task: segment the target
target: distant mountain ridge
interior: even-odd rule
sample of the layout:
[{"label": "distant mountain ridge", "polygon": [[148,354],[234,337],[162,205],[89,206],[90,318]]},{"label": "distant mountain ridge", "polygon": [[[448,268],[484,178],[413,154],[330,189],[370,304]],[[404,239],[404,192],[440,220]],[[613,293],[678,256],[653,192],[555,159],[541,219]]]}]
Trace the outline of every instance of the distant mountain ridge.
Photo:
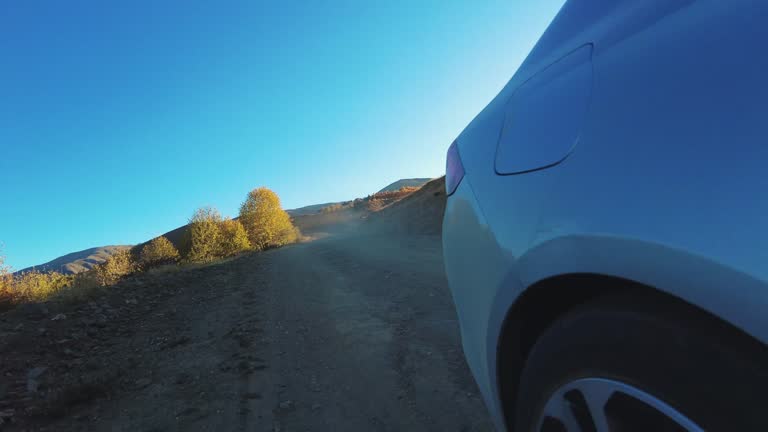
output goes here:
[{"label": "distant mountain ridge", "polygon": [[432,180],[431,178],[412,178],[408,179],[401,179],[392,183],[384,188],[377,192],[385,192],[396,191],[404,187],[421,187]]},{"label": "distant mountain ridge", "polygon": [[[430,178],[412,178],[408,179],[400,179],[390,184],[376,193],[396,191],[404,187],[421,187],[433,179]],[[293,209],[285,210],[292,216],[301,216],[315,214],[319,212],[323,208],[339,204],[343,204],[351,202],[353,200],[348,200],[346,201],[332,202],[321,204],[316,204]]]},{"label": "distant mountain ridge", "polygon": [[343,201],[341,202],[335,202],[320,204],[311,205],[293,209],[286,210],[289,215],[294,216],[299,216],[313,214],[317,213],[323,208],[338,204],[342,204],[349,201]]},{"label": "distant mountain ridge", "polygon": [[70,253],[43,264],[26,268],[18,271],[15,273],[22,273],[34,270],[44,272],[57,271],[66,274],[74,274],[86,271],[103,262],[118,251],[129,249],[133,246],[127,245],[111,245],[107,246],[95,247],[79,251]]}]

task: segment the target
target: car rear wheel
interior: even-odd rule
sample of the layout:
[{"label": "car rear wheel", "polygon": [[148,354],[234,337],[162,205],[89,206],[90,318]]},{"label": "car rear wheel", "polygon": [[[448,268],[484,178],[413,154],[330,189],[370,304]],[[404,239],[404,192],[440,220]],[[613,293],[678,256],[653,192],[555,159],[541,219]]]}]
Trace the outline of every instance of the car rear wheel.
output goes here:
[{"label": "car rear wheel", "polygon": [[530,352],[521,378],[516,409],[516,431],[556,432],[713,431],[768,431],[768,414],[764,407],[768,386],[768,364],[765,349],[761,344],[709,315],[673,301],[666,303],[657,299],[622,297],[603,299],[581,307],[558,320],[541,335]]}]

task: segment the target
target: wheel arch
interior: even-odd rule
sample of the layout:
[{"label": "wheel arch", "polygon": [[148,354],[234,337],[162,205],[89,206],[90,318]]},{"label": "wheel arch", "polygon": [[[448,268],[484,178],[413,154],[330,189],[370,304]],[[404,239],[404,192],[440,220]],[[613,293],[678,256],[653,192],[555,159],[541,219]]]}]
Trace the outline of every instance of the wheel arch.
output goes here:
[{"label": "wheel arch", "polygon": [[651,286],[628,279],[614,276],[594,273],[570,273],[554,276],[538,281],[526,289],[509,309],[502,324],[498,340],[496,358],[498,392],[505,423],[510,431],[514,422],[514,413],[520,376],[526,359],[537,339],[546,329],[560,317],[583,304],[610,295],[624,295],[652,301],[664,305],[687,309],[693,313],[707,316],[712,325],[726,332],[739,334],[746,345],[763,344],[750,334],[704,309],[674,295]]}]

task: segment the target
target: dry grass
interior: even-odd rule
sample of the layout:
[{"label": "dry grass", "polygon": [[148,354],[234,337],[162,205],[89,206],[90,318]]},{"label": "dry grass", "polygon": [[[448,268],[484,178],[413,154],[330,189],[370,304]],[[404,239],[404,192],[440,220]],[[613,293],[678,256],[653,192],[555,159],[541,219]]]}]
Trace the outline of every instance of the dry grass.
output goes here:
[{"label": "dry grass", "polygon": [[[143,274],[154,276],[176,273],[218,265],[232,261],[251,252],[244,252],[223,258],[217,258],[207,262],[184,262],[180,264],[166,264],[152,267],[143,272],[132,271],[128,274],[123,271],[129,267],[125,261],[125,255],[119,263],[102,264],[105,268],[97,268],[74,275],[66,275],[56,272],[47,273],[32,271],[14,275],[9,272],[0,275],[0,311],[8,310],[19,304],[50,301],[59,301],[67,303],[78,303],[90,300],[103,295],[113,285],[128,277],[139,277]],[[111,277],[105,279],[105,273]]]},{"label": "dry grass", "polygon": [[[162,265],[154,267],[148,269],[145,273],[152,275],[169,274],[173,273],[177,273],[182,270],[181,266],[174,264],[165,264],[167,265]],[[192,264],[188,264],[183,267],[185,269],[194,265]]]},{"label": "dry grass", "polygon": [[55,272],[47,273],[43,273],[35,271],[30,271],[21,274],[4,276],[2,282],[0,282],[0,302],[11,306],[19,303],[36,302],[43,301],[72,284],[74,277]]}]

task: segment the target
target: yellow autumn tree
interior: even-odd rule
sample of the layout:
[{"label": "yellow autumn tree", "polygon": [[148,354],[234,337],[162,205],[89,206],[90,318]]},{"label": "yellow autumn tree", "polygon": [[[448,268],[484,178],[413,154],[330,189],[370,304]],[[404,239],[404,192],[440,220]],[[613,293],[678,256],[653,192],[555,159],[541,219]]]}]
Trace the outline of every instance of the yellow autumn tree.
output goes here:
[{"label": "yellow autumn tree", "polygon": [[186,237],[187,248],[186,259],[192,262],[210,262],[218,257],[221,249],[220,244],[220,230],[219,226],[222,222],[222,218],[218,210],[212,207],[203,207],[196,210],[190,219]]},{"label": "yellow autumn tree", "polygon": [[5,264],[5,257],[2,251],[1,244],[0,246],[0,307],[4,303],[13,301],[12,300],[13,295],[12,290],[12,283],[13,279],[12,277],[11,268]]},{"label": "yellow autumn tree", "polygon": [[294,242],[299,238],[298,228],[294,227],[289,216],[282,208],[278,195],[266,187],[261,187],[251,191],[246,198],[240,208],[240,221],[245,229],[252,247],[257,250],[262,250],[283,245]]},{"label": "yellow autumn tree", "polygon": [[227,218],[220,222],[219,229],[220,227],[219,255],[225,257],[235,255],[251,248],[251,245],[246,232],[241,222],[237,220]]},{"label": "yellow autumn tree", "polygon": [[175,264],[180,258],[179,253],[172,243],[164,236],[159,236],[148,243],[144,245],[140,253],[140,263],[143,269],[165,264]]},{"label": "yellow autumn tree", "polygon": [[117,252],[106,259],[103,263],[96,265],[93,269],[96,279],[101,286],[107,286],[115,284],[123,278],[133,273],[136,269],[136,264],[132,255],[129,249],[124,249]]}]

